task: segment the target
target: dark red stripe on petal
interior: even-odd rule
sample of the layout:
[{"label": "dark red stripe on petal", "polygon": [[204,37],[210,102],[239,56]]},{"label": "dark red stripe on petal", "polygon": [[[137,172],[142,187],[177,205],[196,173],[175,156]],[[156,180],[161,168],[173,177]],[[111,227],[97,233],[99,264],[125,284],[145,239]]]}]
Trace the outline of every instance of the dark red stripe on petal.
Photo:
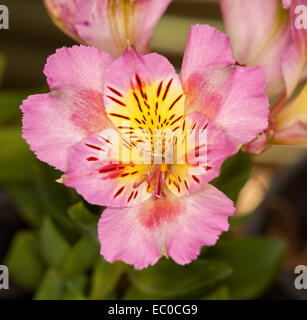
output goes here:
[{"label": "dark red stripe on petal", "polygon": [[123,191],[125,188],[124,186],[122,187],[118,190],[114,196],[114,199],[120,195]]},{"label": "dark red stripe on petal", "polygon": [[161,92],[163,81],[161,81],[159,85],[157,91],[157,95],[156,93],[158,99],[159,97]]},{"label": "dark red stripe on petal", "polygon": [[101,136],[99,137],[107,143],[112,145],[111,141]]},{"label": "dark red stripe on petal", "polygon": [[168,83],[165,90],[162,100],[164,101],[166,98],[170,88],[171,84],[173,80],[172,78]]},{"label": "dark red stripe on petal", "polygon": [[123,97],[123,96],[120,92],[115,89],[111,87],[108,87],[109,91],[110,90],[117,95],[121,97]]},{"label": "dark red stripe on petal", "polygon": [[90,144],[86,144],[87,147],[97,150],[101,151],[102,149],[101,148]]},{"label": "dark red stripe on petal", "polygon": [[132,191],[128,199],[128,204],[130,202],[134,194],[134,191]]},{"label": "dark red stripe on petal", "polygon": [[183,94],[180,95],[180,96],[176,98],[169,108],[168,110],[170,111],[181,98],[182,98]]},{"label": "dark red stripe on petal", "polygon": [[116,103],[122,106],[127,107],[126,104],[111,96],[107,96],[107,97]]},{"label": "dark red stripe on petal", "polygon": [[143,85],[141,80],[138,74],[135,75],[136,81],[138,86],[143,99],[145,99],[145,95],[143,91]]},{"label": "dark red stripe on petal", "polygon": [[198,177],[194,175],[192,175],[193,180],[198,183],[200,183],[200,181]]},{"label": "dark red stripe on petal", "polygon": [[137,103],[138,107],[141,112],[143,112],[143,110],[142,110],[140,102],[138,97],[134,91],[133,94],[133,95]]},{"label": "dark red stripe on petal", "polygon": [[130,118],[126,116],[119,114],[114,113],[110,113],[109,115],[120,118],[128,120],[130,120]]},{"label": "dark red stripe on petal", "polygon": [[101,172],[101,174],[110,172],[115,170],[118,168],[115,166],[111,166],[109,167],[105,167],[100,169],[99,172],[100,174]]},{"label": "dark red stripe on petal", "polygon": [[184,180],[184,183],[187,190],[189,191],[189,188],[186,180]]},{"label": "dark red stripe on petal", "polygon": [[99,159],[96,157],[89,157],[88,156],[87,161],[96,161]]},{"label": "dark red stripe on petal", "polygon": [[182,118],[184,117],[182,116],[179,117],[173,121],[170,125],[173,125],[174,124]]},{"label": "dark red stripe on petal", "polygon": [[134,128],[133,127],[125,126],[119,126],[118,129],[123,129],[134,130]]},{"label": "dark red stripe on petal", "polygon": [[135,75],[135,76],[137,84],[138,84],[139,88],[142,88],[142,82],[138,74]]}]

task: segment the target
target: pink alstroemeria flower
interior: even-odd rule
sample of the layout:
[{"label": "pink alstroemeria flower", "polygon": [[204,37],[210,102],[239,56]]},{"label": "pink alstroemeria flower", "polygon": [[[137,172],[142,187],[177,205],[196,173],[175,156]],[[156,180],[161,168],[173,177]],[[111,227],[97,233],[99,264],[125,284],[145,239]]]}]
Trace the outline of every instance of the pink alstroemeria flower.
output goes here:
[{"label": "pink alstroemeria flower", "polygon": [[[283,108],[296,112],[296,108],[288,107],[287,101],[293,93],[299,82],[307,78],[307,30],[304,26],[304,13],[301,6],[307,6],[307,0],[259,0],[255,1],[239,0],[221,0],[221,7],[227,32],[229,33],[234,54],[239,63],[248,66],[261,66],[265,72],[267,81],[266,92],[271,98],[277,98],[277,102],[272,106],[270,116],[268,128],[264,131],[251,143],[244,147],[244,151],[255,154],[260,154],[266,150],[273,144],[303,145],[300,141],[307,139],[307,132],[304,128],[302,119],[298,119],[303,113],[292,114],[291,119],[297,119],[297,122],[289,127],[289,122],[281,123],[281,117],[276,118]],[[280,132],[283,132],[283,140],[274,135],[280,136]],[[299,133],[300,139],[294,139]],[[287,136],[284,132],[287,127]],[[304,110],[302,105],[300,110]]]},{"label": "pink alstroemeria flower", "polygon": [[[154,264],[164,255],[173,259],[179,264],[185,264],[197,258],[202,246],[215,244],[221,232],[228,230],[228,217],[234,213],[233,203],[224,194],[208,183],[219,174],[222,161],[237,152],[240,145],[253,140],[257,134],[267,127],[268,101],[264,92],[265,76],[260,67],[244,67],[237,65],[232,53],[228,37],[211,27],[198,25],[192,27],[186,48],[180,77],[166,58],[157,54],[139,55],[134,48],[127,49],[123,56],[115,60],[109,55],[95,48],[85,47],[62,48],[49,58],[44,71],[52,93],[30,96],[21,107],[23,114],[23,136],[39,159],[64,172],[62,183],[74,188],[90,203],[107,207],[102,214],[98,228],[101,252],[107,261],[121,260],[140,269]],[[155,130],[160,130],[162,141],[168,140],[173,133],[178,133],[174,149],[181,150],[176,161],[169,163],[137,163],[137,152],[128,163],[122,161],[124,155],[130,156],[137,146],[149,141],[150,159],[156,159]],[[188,140],[187,130],[205,132],[206,140],[200,139],[198,144],[180,148],[184,141]],[[110,137],[116,130],[124,149],[120,156],[116,151],[119,147]],[[179,162],[191,152],[196,155],[193,161]],[[201,163],[199,159],[202,147],[206,148],[206,161]],[[162,148],[163,159],[167,156],[165,147]],[[110,151],[114,158],[108,156]]]},{"label": "pink alstroemeria flower", "polygon": [[81,43],[90,45],[109,53],[115,57],[121,56],[128,45],[133,45],[140,54],[145,54],[149,52],[150,40],[153,33],[153,29],[165,11],[172,0],[44,0],[50,14],[53,20],[58,27],[72,38]]}]

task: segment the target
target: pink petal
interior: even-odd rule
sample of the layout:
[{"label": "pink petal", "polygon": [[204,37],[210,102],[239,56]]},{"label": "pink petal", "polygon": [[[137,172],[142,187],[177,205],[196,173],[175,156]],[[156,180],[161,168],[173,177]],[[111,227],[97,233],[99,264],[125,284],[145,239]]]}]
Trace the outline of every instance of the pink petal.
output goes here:
[{"label": "pink petal", "polygon": [[307,123],[302,122],[298,121],[291,126],[287,128],[282,129],[275,133],[274,138],[274,143],[276,144],[285,145],[289,145],[301,147],[307,147]]},{"label": "pink petal", "polygon": [[291,5],[292,0],[282,0],[282,4],[285,9],[289,8]]},{"label": "pink petal", "polygon": [[[157,54],[152,54],[141,56],[133,48],[130,50],[126,50],[123,56],[119,58],[108,68],[105,78],[105,84],[107,88],[104,95],[104,100],[107,113],[110,119],[117,128],[126,127],[122,122],[129,122],[134,131],[138,131],[136,139],[142,138],[148,138],[147,135],[151,135],[155,129],[172,129],[179,126],[183,119],[185,104],[185,99],[179,78],[170,62],[162,56]],[[179,117],[180,118],[177,123],[172,123]],[[127,130],[121,130],[123,136]],[[145,130],[143,134],[141,130]]]},{"label": "pink petal", "polygon": [[287,104],[276,114],[275,118],[276,128],[274,138],[274,143],[279,144],[291,145],[302,146],[307,146],[307,82],[298,95]]},{"label": "pink petal", "polygon": [[170,197],[156,201],[150,200],[136,207],[119,209],[107,208],[103,213],[98,226],[98,232],[101,245],[101,253],[107,261],[112,262],[120,260],[133,265],[137,269],[145,268],[149,265],[154,265],[162,255],[169,256],[179,264],[186,264],[197,258],[203,245],[211,246],[215,244],[222,231],[228,230],[228,219],[235,211],[232,201],[211,185],[207,185],[196,194],[183,198]]},{"label": "pink petal", "polygon": [[120,56],[127,47],[128,41],[135,46],[139,53],[144,54],[149,52],[149,43],[153,33],[153,29],[168,6],[171,0],[148,0],[126,1],[92,0],[87,0],[78,2],[78,7],[76,15],[76,28],[80,37],[87,43],[109,53],[115,57]]},{"label": "pink petal", "polygon": [[287,16],[277,0],[259,0],[255,1],[235,0],[220,0],[221,7],[227,33],[229,34],[235,58],[241,64],[249,66],[260,66],[264,69],[266,76],[266,93],[270,96],[274,96],[283,91],[284,87],[281,64],[283,53],[286,48],[290,32],[289,28]]},{"label": "pink petal", "polygon": [[23,119],[23,136],[29,144],[40,160],[44,161],[60,170],[66,171],[68,163],[68,156],[70,148],[75,144],[81,141],[87,136],[93,132],[112,126],[106,115],[102,99],[103,91],[103,80],[105,68],[112,62],[112,58],[95,48],[81,47],[76,46],[72,48],[64,48],[57,50],[56,54],[49,57],[45,70],[51,90],[55,90],[50,94],[46,94],[31,96],[23,102],[21,108],[24,114]]},{"label": "pink petal", "polygon": [[23,117],[23,137],[30,146],[31,149],[41,161],[44,161],[58,169],[65,171],[68,163],[68,152],[71,146],[84,138],[85,134],[69,120],[68,116],[64,114],[58,102],[56,97],[51,94],[43,94],[39,95],[33,95],[23,102],[21,109],[24,114]]},{"label": "pink petal", "polygon": [[142,81],[144,86],[163,80],[164,84],[163,88],[164,90],[168,80],[172,79],[172,85],[181,87],[179,78],[173,66],[164,56],[154,53],[143,56],[139,55],[135,49],[131,47],[131,50],[126,50],[123,55],[115,61],[107,71],[105,77],[105,82],[107,87],[112,87],[119,91],[124,93],[127,91],[132,89],[138,85],[136,81],[136,76],[137,74]]},{"label": "pink petal", "polygon": [[189,37],[184,57],[181,74],[181,78],[184,91],[187,97],[187,113],[201,112],[218,127],[222,128],[233,143],[238,144],[246,143],[254,139],[256,135],[267,127],[268,121],[269,106],[267,97],[264,92],[265,78],[263,71],[258,67],[251,67],[249,68],[235,65],[235,60],[233,59],[229,42],[229,38],[213,28],[206,25],[204,26],[197,25],[192,27]]},{"label": "pink petal", "polygon": [[237,149],[228,139],[223,130],[215,127],[212,123],[208,122],[208,119],[198,112],[186,117],[184,126],[187,128],[187,134],[183,138],[187,140],[185,144],[180,141],[176,144],[182,147],[185,152],[179,156],[179,164],[175,164],[171,166],[170,171],[171,176],[167,176],[166,183],[167,187],[176,195],[181,197],[197,191],[205,184],[209,182],[219,175],[221,166],[224,160],[235,153]]},{"label": "pink petal", "polygon": [[147,183],[137,183],[145,180],[148,170],[148,165],[135,165],[127,161],[123,163],[120,153],[120,138],[117,132],[112,129],[108,129],[101,132],[94,133],[79,144],[74,147],[70,155],[70,164],[68,172],[64,175],[63,179],[64,185],[75,188],[89,203],[103,206],[122,207],[137,205],[150,197],[151,193],[147,192]]},{"label": "pink petal", "polygon": [[287,95],[290,96],[293,92],[300,80],[304,75],[305,70],[307,66],[307,30],[302,23],[303,22],[299,23],[300,27],[298,28],[296,25],[300,19],[303,19],[301,11],[296,11],[297,6],[301,5],[305,7],[305,11],[307,6],[307,0],[297,0],[291,2],[290,10],[291,18],[291,36],[287,44],[286,50],[283,56],[282,65],[282,70],[286,84],[287,90]]},{"label": "pink petal", "polygon": [[69,36],[76,40],[81,42],[78,36],[77,31],[75,27],[75,23],[76,5],[77,0],[43,0],[48,10],[50,15],[56,26],[57,26],[64,32]]},{"label": "pink petal", "polygon": [[74,46],[71,48],[64,47],[56,50],[56,53],[50,56],[45,67],[44,72],[51,90],[56,90],[68,88],[69,89],[91,89],[99,92],[103,92],[104,80],[104,76],[106,69],[111,65],[114,60],[110,55],[97,49],[84,46]]},{"label": "pink petal", "polygon": [[[271,33],[277,22],[277,14],[280,6],[277,0],[259,0],[255,1],[237,0],[221,0],[220,3],[226,30],[230,37],[234,55],[241,64],[245,64],[250,63],[264,46],[264,45],[272,35]],[[259,19],[261,19],[261,23],[259,23]]]}]

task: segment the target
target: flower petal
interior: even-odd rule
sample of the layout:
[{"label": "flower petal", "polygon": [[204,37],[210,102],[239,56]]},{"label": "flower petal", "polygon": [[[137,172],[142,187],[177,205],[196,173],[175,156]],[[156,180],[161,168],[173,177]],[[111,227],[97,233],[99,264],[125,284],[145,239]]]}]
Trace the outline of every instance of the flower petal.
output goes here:
[{"label": "flower petal", "polygon": [[89,202],[96,205],[118,207],[129,206],[133,206],[142,202],[151,196],[151,193],[147,192],[147,183],[142,183],[146,178],[148,170],[148,165],[135,165],[128,159],[121,158],[121,150],[119,149],[121,145],[120,137],[116,131],[112,129],[108,129],[93,134],[74,147],[70,155],[70,162],[69,171],[63,177],[63,181],[65,185],[74,188]]},{"label": "flower petal", "polygon": [[[283,56],[282,65],[282,70],[286,84],[287,90],[287,95],[290,96],[293,92],[301,78],[307,65],[307,30],[304,24],[303,26],[303,21],[299,23],[299,27],[296,25],[300,19],[300,15],[303,14],[303,20],[304,18],[306,9],[307,5],[307,0],[293,0],[290,7],[291,21],[291,36],[287,45],[287,49]],[[300,5],[304,7],[305,11],[301,14],[301,10],[296,10]]]},{"label": "flower petal", "polygon": [[[254,60],[255,56],[259,55],[259,51],[263,49],[268,40],[272,36],[271,32],[275,31],[275,26],[277,22],[277,16],[276,16],[279,6],[278,1],[274,0],[259,0],[255,1],[237,0],[221,0],[220,3],[227,34],[229,34],[234,55],[241,64],[247,64]],[[259,23],[259,19],[261,19],[261,23]]]},{"label": "flower petal", "polygon": [[[185,97],[183,93],[179,78],[173,67],[166,58],[157,54],[152,54],[141,56],[132,48],[130,51],[126,50],[123,56],[117,59],[106,72],[105,81],[106,89],[104,95],[105,106],[108,116],[116,128],[120,131],[124,138],[135,143],[143,143],[145,148],[149,147],[151,153],[151,139],[166,130],[170,131],[171,134],[180,128],[183,121],[184,110],[185,106]],[[149,141],[148,147],[146,141]]]},{"label": "flower petal", "polygon": [[108,208],[104,211],[99,222],[98,231],[101,248],[101,253],[107,261],[112,262],[120,260],[133,265],[137,269],[141,269],[156,263],[162,255],[169,256],[179,264],[186,264],[197,258],[203,245],[211,246],[215,244],[222,231],[228,230],[228,219],[235,211],[232,201],[211,185],[207,185],[196,194],[183,198],[171,197],[154,201],[150,199],[139,206],[131,208],[116,209]]},{"label": "flower petal", "polygon": [[201,188],[204,184],[209,182],[219,175],[221,166],[224,160],[235,153],[237,149],[227,138],[222,129],[218,129],[211,123],[209,123],[206,117],[199,113],[195,113],[185,118],[184,125],[186,132],[183,139],[186,141],[178,141],[177,148],[182,147],[182,154],[179,149],[179,164],[175,164],[170,167],[169,175],[166,180],[166,184],[171,191],[176,195],[182,197],[194,192]]},{"label": "flower petal", "polygon": [[82,140],[91,133],[113,126],[106,115],[103,103],[103,79],[105,68],[114,60],[107,55],[94,48],[82,47],[76,47],[71,48],[64,48],[57,50],[57,53],[49,57],[45,70],[50,87],[54,91],[50,94],[37,95],[31,96],[23,102],[21,108],[24,114],[23,119],[23,136],[29,144],[40,160],[44,161],[62,171],[66,171],[68,164],[68,154],[71,147]]},{"label": "flower petal", "polygon": [[57,90],[66,88],[73,89],[91,89],[103,93],[104,79],[105,70],[111,65],[114,60],[110,55],[95,48],[88,47],[80,45],[82,46],[74,46],[70,48],[64,47],[56,50],[56,53],[50,56],[45,67],[44,72],[51,90]]},{"label": "flower petal", "polygon": [[76,41],[80,42],[82,41],[78,36],[77,31],[75,27],[75,23],[76,5],[77,0],[44,0],[44,2],[54,23],[64,32],[69,36],[76,40]]},{"label": "flower petal", "polygon": [[284,84],[281,66],[282,57],[288,43],[288,39],[290,34],[289,25],[289,19],[287,13],[279,4],[277,0],[259,0],[255,1],[235,0],[220,0],[221,7],[226,30],[230,37],[231,43],[235,57],[239,63],[248,66],[258,66],[262,67],[266,75],[266,93],[272,98],[284,90]]},{"label": "flower petal", "polygon": [[307,83],[305,85],[299,94],[283,108],[281,110],[275,117],[275,124],[276,126],[274,138],[274,143],[281,144],[293,145],[302,146],[307,146]]},{"label": "flower petal", "polygon": [[50,94],[43,94],[39,95],[33,95],[23,102],[21,109],[24,114],[23,117],[23,137],[31,147],[31,149],[41,161],[44,161],[53,166],[59,170],[65,171],[68,163],[68,152],[71,146],[84,138],[84,133],[69,120],[68,115],[64,114],[62,109],[58,102],[56,97]]},{"label": "flower petal", "polygon": [[198,25],[192,27],[185,52],[181,73],[181,77],[183,88],[187,98],[186,109],[186,113],[198,112],[202,113],[218,127],[222,128],[233,143],[238,144],[246,143],[254,139],[256,135],[267,127],[268,123],[269,106],[267,97],[264,92],[265,78],[263,71],[258,67],[244,67],[235,65],[235,60],[233,59],[229,42],[229,38],[215,29],[208,26],[202,26]]},{"label": "flower petal", "polygon": [[76,28],[80,37],[87,43],[107,52],[116,57],[120,56],[128,46],[128,42],[135,46],[139,53],[144,54],[149,53],[149,43],[152,36],[153,29],[156,24],[165,11],[171,0],[147,0],[127,1],[91,0],[87,0],[78,2],[78,9],[76,15]]}]

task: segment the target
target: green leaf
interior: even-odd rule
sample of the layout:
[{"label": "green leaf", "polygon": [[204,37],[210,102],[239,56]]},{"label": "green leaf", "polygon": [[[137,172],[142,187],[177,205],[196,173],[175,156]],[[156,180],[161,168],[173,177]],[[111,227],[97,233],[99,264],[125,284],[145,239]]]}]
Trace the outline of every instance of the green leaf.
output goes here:
[{"label": "green leaf", "polygon": [[12,278],[14,282],[25,288],[29,290],[35,290],[39,284],[44,273],[45,267],[39,252],[38,243],[37,239],[33,233],[29,231],[19,231],[14,237],[5,260],[5,263],[8,267]]},{"label": "green leaf", "polygon": [[154,266],[141,271],[131,270],[128,274],[129,278],[134,286],[140,291],[148,295],[164,298],[192,297],[198,295],[212,287],[219,281],[225,278],[231,274],[232,270],[228,265],[223,262],[207,260],[197,260],[186,266],[181,266],[170,260],[162,259]]},{"label": "green leaf", "polygon": [[69,242],[67,242],[56,228],[50,218],[45,217],[42,223],[41,227],[39,231],[39,241],[41,253],[47,265],[56,269],[60,269],[68,255],[70,248]]},{"label": "green leaf", "polygon": [[34,300],[59,300],[63,299],[64,296],[65,284],[63,279],[57,271],[51,268],[46,272],[42,281],[34,297]]},{"label": "green leaf", "polygon": [[0,184],[10,185],[16,182],[22,183],[31,181],[33,177],[33,170],[35,158],[34,154],[30,151],[28,146],[21,136],[21,129],[13,127],[0,127],[0,168],[2,168],[0,171]]},{"label": "green leaf", "polygon": [[123,297],[122,296],[122,300],[151,300],[158,299],[154,296],[146,295],[145,293],[141,292],[134,287],[131,286],[125,293]]},{"label": "green leaf", "polygon": [[75,240],[74,236],[78,235],[74,224],[69,217],[65,214],[70,206],[70,197],[68,188],[65,186],[56,182],[56,179],[60,177],[61,173],[48,166],[44,164],[40,163],[36,168],[36,190],[39,198],[42,202],[47,213],[48,213],[61,229],[66,238],[70,240]]},{"label": "green leaf", "polygon": [[247,181],[250,175],[250,156],[247,154],[240,151],[240,152],[233,156],[229,158],[223,163],[220,176],[211,182],[212,184],[227,195],[228,197],[234,201],[236,201],[238,197],[240,191],[243,187]]},{"label": "green leaf", "polygon": [[79,275],[73,278],[67,279],[65,279],[65,294],[64,299],[67,300],[84,300],[86,299],[85,292],[89,280],[87,275],[83,274],[79,274]]},{"label": "green leaf", "polygon": [[217,288],[202,298],[202,300],[229,300],[230,298],[230,294],[229,290],[226,286],[222,286]]},{"label": "green leaf", "polygon": [[93,214],[84,206],[82,202],[80,202],[76,204],[69,208],[68,213],[70,217],[76,224],[80,231],[87,235],[92,239],[97,242],[98,242],[97,235],[97,226],[99,217]]},{"label": "green leaf", "polygon": [[28,96],[28,92],[26,91],[17,90],[11,91],[13,90],[7,91],[8,90],[4,91],[0,91],[0,124],[3,124],[10,121],[11,120],[16,119],[21,117],[21,113],[20,106],[21,105],[23,100]]},{"label": "green leaf", "polygon": [[[33,94],[44,93],[46,88],[34,88],[32,89],[24,89],[4,90],[0,91],[0,124],[3,124],[17,120],[19,124],[22,113],[20,107],[25,99],[29,96]],[[1,55],[0,57],[0,82],[1,80]]]},{"label": "green leaf", "polygon": [[126,265],[120,262],[116,262],[112,264],[110,264],[101,257],[99,257],[95,266],[92,278],[91,293],[90,291],[89,299],[94,300],[102,300],[107,298],[111,295],[115,288],[120,278],[127,267]]},{"label": "green leaf", "polygon": [[206,259],[221,259],[233,267],[233,272],[231,276],[225,280],[225,284],[229,287],[232,299],[250,299],[257,298],[272,282],[278,274],[282,265],[285,249],[284,245],[281,241],[263,238],[245,238],[241,239],[230,239],[220,240],[216,246],[208,249],[205,255]]},{"label": "green leaf", "polygon": [[15,207],[20,215],[30,226],[34,227],[38,227],[41,223],[44,216],[44,208],[39,199],[25,188],[15,186],[8,189],[10,197]]},{"label": "green leaf", "polygon": [[84,236],[78,240],[78,241],[70,251],[66,259],[62,268],[62,273],[64,277],[73,277],[78,275],[88,270],[94,263],[97,257],[99,250],[99,246],[94,242],[90,239]]}]

